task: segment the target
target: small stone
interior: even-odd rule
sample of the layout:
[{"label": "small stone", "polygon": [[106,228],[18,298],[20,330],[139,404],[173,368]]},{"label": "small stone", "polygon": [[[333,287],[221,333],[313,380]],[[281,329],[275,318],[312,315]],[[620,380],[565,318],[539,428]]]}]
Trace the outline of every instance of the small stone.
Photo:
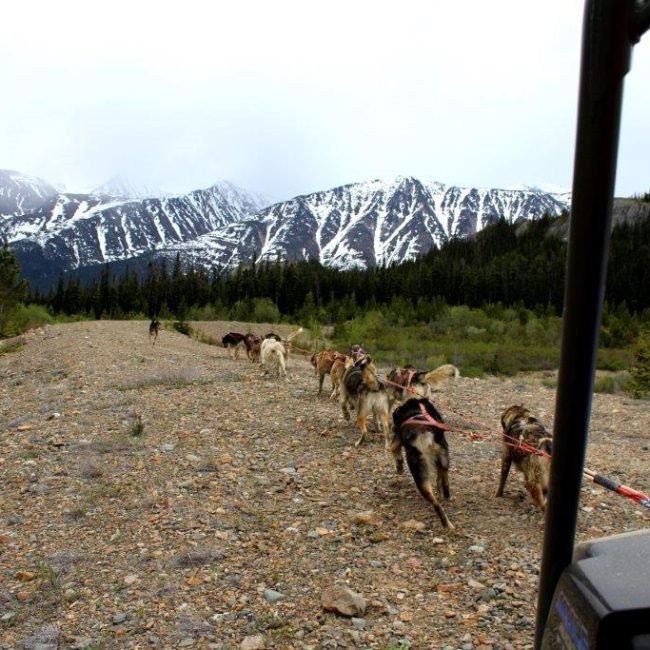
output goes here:
[{"label": "small stone", "polygon": [[65,590],[64,594],[64,598],[66,602],[70,603],[74,602],[78,599],[78,595],[76,591],[74,589],[70,588]]},{"label": "small stone", "polygon": [[321,602],[324,609],[344,616],[355,617],[365,614],[366,606],[366,600],[359,594],[346,587],[337,585],[329,588],[324,591],[321,598]]},{"label": "small stone", "polygon": [[240,650],[264,650],[265,646],[264,637],[260,634],[256,635],[248,636],[243,639],[240,645]]},{"label": "small stone", "polygon": [[492,588],[487,588],[481,592],[480,597],[479,595],[479,600],[485,602],[492,600],[498,596],[498,592]]},{"label": "small stone", "polygon": [[468,551],[471,553],[477,554],[481,554],[485,552],[485,547],[480,545],[473,545],[469,547]]},{"label": "small stone", "polygon": [[123,623],[127,620],[127,614],[125,613],[119,613],[114,615],[112,619],[112,623],[115,625],[119,625]]},{"label": "small stone", "polygon": [[15,575],[16,579],[22,582],[28,582],[34,580],[37,576],[36,572],[26,571],[18,571]]},{"label": "small stone", "polygon": [[263,596],[268,603],[274,603],[280,600],[285,597],[283,593],[270,589],[264,589]]},{"label": "small stone", "polygon": [[373,511],[365,511],[353,515],[352,520],[354,524],[361,525],[376,525],[380,522],[377,517]]}]

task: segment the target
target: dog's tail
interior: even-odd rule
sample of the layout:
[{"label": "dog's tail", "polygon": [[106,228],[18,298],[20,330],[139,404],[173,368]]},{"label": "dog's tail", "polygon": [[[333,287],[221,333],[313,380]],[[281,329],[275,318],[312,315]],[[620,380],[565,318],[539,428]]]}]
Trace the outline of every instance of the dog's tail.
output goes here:
[{"label": "dog's tail", "polygon": [[454,380],[460,377],[460,373],[457,367],[451,364],[445,364],[425,374],[423,380],[433,387],[449,379],[453,379]]},{"label": "dog's tail", "polygon": [[286,341],[288,342],[290,341],[301,333],[303,332],[303,328],[299,326],[299,329],[291,333],[286,337]]}]

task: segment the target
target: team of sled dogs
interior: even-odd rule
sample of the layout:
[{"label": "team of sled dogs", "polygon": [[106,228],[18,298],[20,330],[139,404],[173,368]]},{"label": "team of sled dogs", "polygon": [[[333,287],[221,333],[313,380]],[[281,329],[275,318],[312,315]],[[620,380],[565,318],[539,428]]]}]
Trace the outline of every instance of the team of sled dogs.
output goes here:
[{"label": "team of sled dogs", "polygon": [[[355,448],[362,444],[368,432],[368,419],[372,418],[376,429],[384,433],[385,447],[393,456],[398,474],[404,472],[404,456],[418,490],[433,507],[444,527],[454,529],[439,500],[450,498],[449,478],[449,447],[444,433],[450,429],[432,401],[433,392],[445,382],[459,377],[459,371],[454,365],[446,364],[432,370],[424,370],[409,366],[392,369],[384,380],[380,379],[371,356],[359,345],[353,345],[347,354],[328,349],[312,355],[310,360],[318,380],[318,395],[322,393],[325,376],[331,379],[331,399],[338,399],[345,419],[350,420],[352,411],[356,411],[356,422],[360,432]],[[540,422],[523,406],[515,405],[506,409],[501,416],[502,434],[501,472],[496,497],[502,497],[512,463],[523,474],[525,486],[536,506],[544,511],[549,482],[552,445],[552,438]],[[223,346],[229,350],[232,358],[237,358],[243,349],[250,361],[259,361],[265,375],[271,373],[286,378],[286,368],[292,340],[301,332],[302,328],[283,338],[272,332],[262,337],[251,334],[227,333],[222,340]]]}]

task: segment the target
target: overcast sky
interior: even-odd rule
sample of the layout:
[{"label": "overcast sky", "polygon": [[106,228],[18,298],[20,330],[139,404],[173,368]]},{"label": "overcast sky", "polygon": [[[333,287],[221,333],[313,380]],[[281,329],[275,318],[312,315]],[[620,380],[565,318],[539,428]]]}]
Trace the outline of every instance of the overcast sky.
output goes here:
[{"label": "overcast sky", "polygon": [[[579,0],[505,1],[402,0],[398,2],[253,0],[234,2],[195,2],[23,0],[3,4],[0,64],[3,91],[0,101],[0,168],[15,169],[76,190],[90,189],[117,174],[152,188],[181,193],[225,180],[280,200],[346,183],[403,175],[472,187],[509,187],[522,184],[571,188],[583,4]],[[634,49],[632,70],[626,79],[616,195],[623,196],[650,190],[650,36],[649,32]]]}]

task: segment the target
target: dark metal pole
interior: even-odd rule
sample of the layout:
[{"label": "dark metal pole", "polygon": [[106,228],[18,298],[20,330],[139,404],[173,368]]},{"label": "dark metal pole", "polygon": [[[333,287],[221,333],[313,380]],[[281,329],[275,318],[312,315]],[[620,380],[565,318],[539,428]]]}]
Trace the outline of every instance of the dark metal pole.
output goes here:
[{"label": "dark metal pole", "polygon": [[650,29],[650,0],[646,0],[643,2],[639,3],[635,10],[633,29],[632,36],[633,42],[637,42],[644,32]]},{"label": "dark metal pole", "polygon": [[555,416],[553,459],[544,542],[538,602],[535,648],[539,649],[555,588],[562,572],[572,561],[577,516],[587,440],[598,339],[600,327],[610,234],[624,77],[630,66],[633,0],[587,0],[584,14],[581,68],[568,255],[564,304],[562,343]]}]

